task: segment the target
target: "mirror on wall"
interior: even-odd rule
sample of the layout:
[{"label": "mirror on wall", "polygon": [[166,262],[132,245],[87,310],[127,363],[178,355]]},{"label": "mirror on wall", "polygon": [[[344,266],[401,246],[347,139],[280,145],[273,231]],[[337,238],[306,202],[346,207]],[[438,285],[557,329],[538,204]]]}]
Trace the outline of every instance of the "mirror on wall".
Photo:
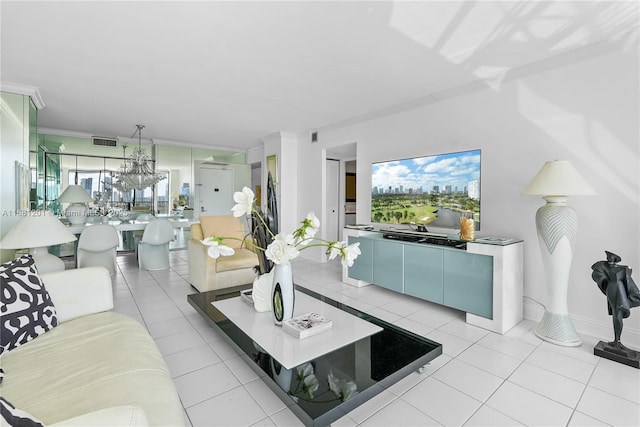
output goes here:
[{"label": "mirror on wall", "polygon": [[84,186],[99,208],[105,204],[117,210],[145,209],[158,215],[175,216],[193,218],[194,198],[194,163],[200,161],[227,164],[246,164],[246,153],[202,148],[196,148],[174,145],[142,143],[142,147],[155,161],[155,171],[165,177],[155,187],[123,193],[112,187],[117,173],[123,162],[131,153],[138,141],[118,140],[115,146],[101,146],[93,145],[92,138],[43,134],[38,134],[31,147],[30,172],[33,197],[31,201],[33,208],[45,208],[60,209],[55,204],[55,200],[69,184],[74,184],[78,179],[78,184]]},{"label": "mirror on wall", "polygon": [[[143,211],[182,220],[194,219],[194,165],[204,162],[224,164],[246,164],[246,153],[163,144],[153,144],[142,141],[142,148],[155,160],[155,172],[166,177],[152,188],[122,192],[115,188],[116,176],[125,159],[129,157],[138,142],[125,138],[116,142],[115,146],[95,146],[90,137],[84,137],[38,134],[30,143],[29,178],[31,187],[30,196],[31,209],[50,209],[60,214],[62,208],[56,200],[68,185],[76,183],[84,188],[93,200],[90,206],[93,214],[101,214],[105,211],[110,213],[110,219],[126,221],[134,218]],[[189,236],[188,227],[178,229],[176,240],[170,244],[171,249],[186,247]],[[134,247],[129,243],[135,240],[130,235],[133,231],[123,231],[119,251],[131,251]],[[59,256],[73,255],[73,245],[61,245],[52,249]]]}]

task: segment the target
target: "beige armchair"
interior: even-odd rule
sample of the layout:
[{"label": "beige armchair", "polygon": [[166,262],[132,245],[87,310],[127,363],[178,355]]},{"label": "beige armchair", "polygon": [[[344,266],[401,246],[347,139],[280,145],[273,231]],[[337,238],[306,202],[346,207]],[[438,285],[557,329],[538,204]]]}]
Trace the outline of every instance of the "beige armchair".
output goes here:
[{"label": "beige armchair", "polygon": [[[259,263],[258,258],[251,245],[251,236],[246,237],[246,231],[240,219],[233,216],[203,216],[199,218],[200,224],[191,225],[190,239],[188,243],[189,265],[189,278],[192,285],[201,292],[220,289],[252,283],[257,274],[255,268]],[[216,259],[209,257],[207,253],[209,247],[200,243],[204,238],[212,235],[220,237],[235,238],[240,240],[225,240],[225,245],[232,247],[236,253],[231,256],[221,256]]]}]

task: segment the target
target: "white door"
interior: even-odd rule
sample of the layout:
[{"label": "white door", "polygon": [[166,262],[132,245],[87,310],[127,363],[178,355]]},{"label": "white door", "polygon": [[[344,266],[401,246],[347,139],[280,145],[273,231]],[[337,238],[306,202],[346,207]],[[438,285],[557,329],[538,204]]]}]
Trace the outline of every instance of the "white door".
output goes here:
[{"label": "white door", "polygon": [[234,203],[233,198],[233,170],[200,167],[198,177],[198,205],[199,215],[211,216],[212,215],[230,215]]},{"label": "white door", "polygon": [[327,240],[332,241],[337,241],[339,238],[339,216],[340,194],[339,188],[340,176],[340,161],[336,160],[328,159],[326,161],[326,203],[327,209],[325,223],[321,226],[326,227],[325,235]]}]

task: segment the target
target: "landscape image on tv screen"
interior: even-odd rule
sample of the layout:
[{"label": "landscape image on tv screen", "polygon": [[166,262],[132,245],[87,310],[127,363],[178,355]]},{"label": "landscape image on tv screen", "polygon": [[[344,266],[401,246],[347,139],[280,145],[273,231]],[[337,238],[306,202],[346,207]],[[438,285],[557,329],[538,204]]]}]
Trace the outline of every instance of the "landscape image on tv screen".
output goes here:
[{"label": "landscape image on tv screen", "polygon": [[393,224],[411,224],[417,226],[427,226],[459,229],[461,216],[475,219],[475,228],[479,231],[480,219],[480,180],[481,150],[466,151],[374,163],[372,167],[371,219],[373,223]]}]

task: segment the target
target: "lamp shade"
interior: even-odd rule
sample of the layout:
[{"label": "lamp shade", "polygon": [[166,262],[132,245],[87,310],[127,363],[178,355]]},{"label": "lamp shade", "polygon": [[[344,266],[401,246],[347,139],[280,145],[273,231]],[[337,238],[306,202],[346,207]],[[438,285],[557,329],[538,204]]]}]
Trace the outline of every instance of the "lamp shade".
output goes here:
[{"label": "lamp shade", "polygon": [[57,201],[60,203],[89,203],[93,201],[91,197],[83,187],[79,185],[69,185],[58,198]]},{"label": "lamp shade", "polygon": [[558,196],[585,195],[592,195],[596,194],[594,190],[580,174],[570,162],[565,160],[547,161],[542,168],[523,191],[523,195]]},{"label": "lamp shade", "polygon": [[77,239],[51,211],[28,211],[9,231],[0,242],[0,248],[5,249],[17,249],[43,247],[75,241]]}]

